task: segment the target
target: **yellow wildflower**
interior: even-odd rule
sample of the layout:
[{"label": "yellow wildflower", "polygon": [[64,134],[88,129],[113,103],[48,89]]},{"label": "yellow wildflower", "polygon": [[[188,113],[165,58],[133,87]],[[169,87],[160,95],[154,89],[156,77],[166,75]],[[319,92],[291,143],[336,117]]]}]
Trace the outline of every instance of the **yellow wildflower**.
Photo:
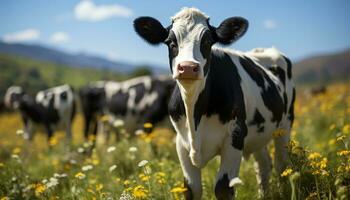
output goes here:
[{"label": "yellow wildflower", "polygon": [[100,121],[103,122],[108,122],[109,120],[109,116],[108,115],[104,115],[100,117]]},{"label": "yellow wildflower", "polygon": [[328,141],[329,146],[330,145],[334,145],[336,142],[336,140],[334,139],[332,139]]},{"label": "yellow wildflower", "polygon": [[96,166],[97,164],[98,166],[100,162],[99,159],[96,158],[92,160],[92,164]]},{"label": "yellow wildflower", "polygon": [[19,154],[21,152],[21,148],[17,147],[15,147],[12,152],[14,154]]},{"label": "yellow wildflower", "polygon": [[3,163],[0,163],[0,168],[5,166],[4,165]]},{"label": "yellow wildflower", "polygon": [[347,124],[343,127],[342,132],[345,134],[349,134],[350,132],[350,124]]},{"label": "yellow wildflower", "polygon": [[319,168],[322,169],[326,168],[327,167],[328,159],[327,158],[323,158],[319,163]]},{"label": "yellow wildflower", "polygon": [[142,199],[147,197],[148,190],[146,190],[142,185],[138,185],[140,186],[136,186],[133,190],[132,193],[135,198],[139,198]]},{"label": "yellow wildflower", "polygon": [[330,125],[329,130],[331,130],[331,131],[335,129],[336,127],[336,125],[334,123]]},{"label": "yellow wildflower", "polygon": [[104,184],[99,183],[101,184],[97,184],[96,187],[96,191],[98,191],[102,190],[104,186],[102,185]]},{"label": "yellow wildflower", "polygon": [[10,200],[10,198],[5,196],[6,197],[1,197],[1,199],[0,200]]},{"label": "yellow wildflower", "polygon": [[284,170],[281,174],[282,177],[286,177],[292,174],[293,170],[290,168],[288,168]]},{"label": "yellow wildflower", "polygon": [[146,123],[142,126],[145,126],[143,127],[149,129],[153,127],[154,126],[150,123]]},{"label": "yellow wildflower", "polygon": [[143,174],[142,172],[139,176],[140,179],[145,182],[146,180],[147,182],[150,178],[150,176]]},{"label": "yellow wildflower", "polygon": [[83,179],[87,176],[83,173],[81,172],[77,172],[79,173],[75,174],[75,178],[82,179]]},{"label": "yellow wildflower", "polygon": [[313,160],[321,157],[321,155],[319,153],[315,152],[313,153],[311,153],[308,157],[309,160]]},{"label": "yellow wildflower", "polygon": [[343,151],[337,152],[337,155],[342,156],[346,156],[350,154],[350,151],[348,150],[341,150]]},{"label": "yellow wildflower", "polygon": [[347,137],[344,135],[342,135],[336,138],[338,139],[335,140],[339,141],[342,141]]},{"label": "yellow wildflower", "polygon": [[56,137],[52,137],[51,139],[50,137],[49,144],[50,146],[54,146],[58,144],[58,139]]},{"label": "yellow wildflower", "polygon": [[183,187],[179,186],[181,187],[176,187],[170,190],[172,191],[169,192],[174,193],[182,193],[188,190],[186,189],[188,188]]},{"label": "yellow wildflower", "polygon": [[128,180],[126,180],[122,183],[126,186],[130,184],[130,181]]},{"label": "yellow wildflower", "polygon": [[40,183],[39,183],[35,185],[35,195],[38,196],[44,192],[46,188],[44,184]]}]

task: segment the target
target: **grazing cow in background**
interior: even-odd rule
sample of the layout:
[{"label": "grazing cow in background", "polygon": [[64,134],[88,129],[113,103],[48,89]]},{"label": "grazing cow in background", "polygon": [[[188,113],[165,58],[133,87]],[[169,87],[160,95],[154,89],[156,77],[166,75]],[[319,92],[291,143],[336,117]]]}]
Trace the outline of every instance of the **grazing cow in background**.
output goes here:
[{"label": "grazing cow in background", "polygon": [[[91,124],[93,124],[93,134],[97,134],[97,124],[98,117],[105,114],[109,116],[109,121],[111,124],[120,119],[124,121],[124,126],[129,133],[133,133],[139,129],[144,129],[143,124],[150,123],[156,125],[164,120],[168,116],[167,107],[168,102],[175,84],[175,83],[170,77],[158,76],[151,77],[149,76],[142,76],[122,82],[115,82],[111,81],[91,83],[80,90],[80,94],[85,120],[85,128],[84,133],[86,138],[88,137]],[[147,128],[143,130],[150,133],[152,128]]]},{"label": "grazing cow in background", "polygon": [[24,124],[24,138],[31,140],[33,139],[33,125],[40,125],[44,127],[48,136],[48,141],[52,137],[54,130],[64,130],[66,133],[66,138],[70,140],[72,136],[71,133],[72,121],[75,115],[76,110],[75,103],[75,97],[73,89],[68,85],[62,85],[38,92],[35,99],[31,96],[25,93],[25,92],[21,87],[13,86],[8,89],[5,95],[5,104],[7,107],[19,110]]},{"label": "grazing cow in background", "polygon": [[92,132],[94,136],[96,136],[98,129],[99,118],[103,116],[106,105],[105,90],[105,83],[107,83],[103,81],[99,81],[97,82],[89,83],[89,84],[81,88],[80,87],[79,93],[82,110],[84,118],[84,135],[85,139],[88,139],[89,133],[91,133]]},{"label": "grazing cow in background", "polygon": [[[173,77],[177,83],[169,103],[169,111],[172,123],[177,133],[176,144],[177,151],[185,179],[186,193],[186,199],[200,199],[202,194],[201,179],[201,170],[207,162],[217,155],[221,156],[221,162],[215,185],[215,194],[218,199],[234,199],[234,186],[240,183],[238,176],[242,155],[246,158],[253,153],[257,162],[258,172],[257,176],[262,192],[266,191],[271,167],[271,159],[266,147],[270,140],[274,139],[275,145],[275,162],[277,173],[281,173],[287,159],[287,146],[294,117],[293,107],[295,92],[292,80],[291,63],[288,59],[275,49],[257,49],[251,52],[245,53],[223,48],[213,47],[215,43],[226,45],[234,42],[244,35],[248,27],[248,21],[240,17],[232,17],[224,20],[217,28],[209,24],[209,17],[197,9],[193,8],[184,8],[172,18],[172,24],[165,29],[159,21],[151,17],[139,17],[134,22],[135,31],[144,39],[152,45],[163,43],[168,46],[170,67]],[[285,134],[278,138],[273,138],[273,132],[284,130]]]}]

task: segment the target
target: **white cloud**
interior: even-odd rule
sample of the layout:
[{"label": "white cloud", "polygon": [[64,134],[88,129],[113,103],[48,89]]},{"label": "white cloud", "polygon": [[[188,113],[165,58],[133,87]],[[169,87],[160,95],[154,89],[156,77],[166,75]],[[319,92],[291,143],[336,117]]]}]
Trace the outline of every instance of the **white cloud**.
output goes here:
[{"label": "white cloud", "polygon": [[264,21],[263,24],[266,29],[273,29],[277,27],[277,24],[274,20],[268,19]]},{"label": "white cloud", "polygon": [[70,37],[67,33],[63,32],[58,32],[54,33],[52,36],[51,34],[50,40],[54,43],[61,43],[68,42],[70,39]]},{"label": "white cloud", "polygon": [[93,1],[89,0],[81,0],[75,7],[74,12],[76,19],[84,21],[88,21],[92,22],[101,21],[109,18],[116,17],[130,17],[133,13],[131,12],[133,11],[128,8],[116,4],[106,5],[95,5]]},{"label": "white cloud", "polygon": [[113,52],[108,52],[106,56],[108,60],[113,61],[118,61],[118,59],[120,59],[119,55],[117,53]]},{"label": "white cloud", "polygon": [[23,42],[28,41],[32,41],[38,39],[40,36],[40,31],[36,29],[32,28],[28,29],[27,29],[20,31],[12,33],[6,34],[2,37],[3,41],[10,43]]}]

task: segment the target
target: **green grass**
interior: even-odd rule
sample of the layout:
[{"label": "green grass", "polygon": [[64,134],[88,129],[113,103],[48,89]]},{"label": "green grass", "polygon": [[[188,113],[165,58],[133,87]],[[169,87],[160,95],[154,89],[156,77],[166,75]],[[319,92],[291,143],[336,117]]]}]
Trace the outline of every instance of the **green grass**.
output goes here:
[{"label": "green grass", "polygon": [[[73,143],[70,148],[66,148],[63,133],[59,132],[51,142],[51,148],[49,148],[44,134],[39,132],[35,137],[35,141],[31,144],[23,141],[22,136],[16,134],[17,130],[22,128],[19,116],[15,114],[2,114],[0,118],[0,197],[7,197],[11,199],[120,199],[123,193],[125,199],[143,199],[183,199],[182,174],[176,153],[174,139],[175,134],[170,129],[158,128],[148,137],[142,136],[131,138],[126,134],[116,142],[112,139],[108,144],[104,144],[101,138],[97,137],[97,148],[92,151],[89,143],[84,143],[82,136],[82,120],[80,114],[75,121]],[[298,90],[296,105],[296,119],[292,134],[293,140],[289,146],[290,158],[288,169],[281,175],[273,172],[270,182],[270,187],[265,199],[349,199],[350,183],[350,152],[348,147],[350,128],[350,83],[331,85],[326,94],[317,96],[306,95],[302,89]],[[242,163],[240,175],[244,185],[237,188],[237,199],[249,200],[258,198],[258,191],[253,164],[255,159],[251,158]],[[213,191],[216,173],[219,165],[219,158],[215,158],[203,169],[203,199],[215,199]],[[147,164],[142,167],[137,166],[141,160],[148,160]],[[67,175],[53,179],[55,173]],[[83,172],[86,167],[91,165],[92,169]],[[274,149],[270,145],[271,156]],[[53,186],[56,179],[58,184]],[[116,168],[112,171],[114,164]]]}]

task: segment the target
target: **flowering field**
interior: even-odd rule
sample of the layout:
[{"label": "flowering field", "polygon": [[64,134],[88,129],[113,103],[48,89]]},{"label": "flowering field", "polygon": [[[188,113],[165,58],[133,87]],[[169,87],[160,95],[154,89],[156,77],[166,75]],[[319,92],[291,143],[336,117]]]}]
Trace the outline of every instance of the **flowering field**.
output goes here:
[{"label": "flowering field", "polygon": [[[82,135],[82,119],[80,115],[75,119],[73,144],[69,147],[65,146],[64,133],[59,133],[47,144],[45,135],[39,132],[35,136],[35,140],[32,144],[21,139],[23,133],[19,115],[15,114],[1,114],[0,119],[0,199],[124,199],[183,199],[182,194],[185,190],[182,184],[183,178],[175,149],[174,138],[175,134],[170,129],[158,128],[149,136],[142,135],[130,139],[126,133],[116,143],[113,136],[107,145],[98,136],[97,141],[97,148],[92,150],[92,141],[96,138],[90,138],[90,142],[84,142]],[[270,191],[266,199],[350,199],[350,150],[348,145],[350,136],[350,84],[335,84],[328,87],[326,93],[312,96],[304,88],[297,91],[296,110],[296,118],[292,133],[292,140],[288,147],[290,151],[289,167],[281,174],[273,173],[270,183]],[[252,158],[242,164],[240,177],[243,182],[243,186],[238,187],[237,199],[257,199],[258,195],[253,162]],[[216,172],[218,168],[219,159],[214,159],[203,171],[203,199],[215,199],[213,191]],[[280,132],[274,137],[278,137],[284,132]],[[271,145],[270,152],[275,151]]]}]

